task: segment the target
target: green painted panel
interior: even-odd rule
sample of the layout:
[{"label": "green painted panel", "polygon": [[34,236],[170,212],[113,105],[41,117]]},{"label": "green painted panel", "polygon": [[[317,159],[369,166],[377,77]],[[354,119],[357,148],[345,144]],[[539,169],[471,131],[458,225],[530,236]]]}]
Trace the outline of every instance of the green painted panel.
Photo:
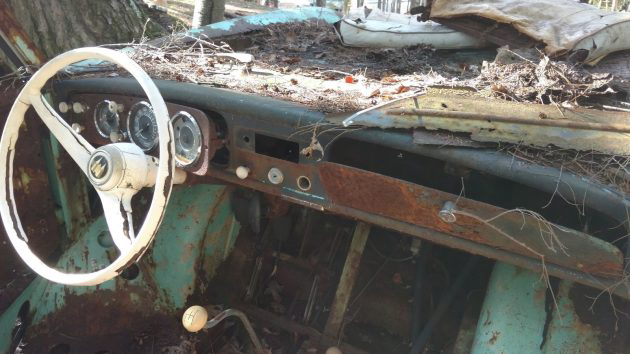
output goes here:
[{"label": "green painted panel", "polygon": [[471,352],[476,354],[487,353],[539,353],[546,316],[545,307],[545,285],[541,280],[540,275],[505,263],[497,262],[493,270],[477,327],[477,331]]},{"label": "green painted panel", "polygon": [[477,327],[476,334],[471,353],[537,353],[552,354],[575,353],[602,353],[600,334],[595,328],[581,322],[569,295],[574,283],[567,281],[560,281],[555,296],[557,307],[553,306],[549,318],[546,309],[547,289],[540,274],[536,273],[504,263],[497,262],[493,270]]},{"label": "green painted panel", "polygon": [[549,327],[546,341],[542,352],[547,354],[556,353],[566,353],[568,349],[573,353],[602,353],[600,338],[600,333],[593,327],[582,322],[576,313],[574,304],[569,295],[571,289],[574,284],[567,281],[561,281],[558,292],[556,296],[558,304],[557,312],[555,311]]}]

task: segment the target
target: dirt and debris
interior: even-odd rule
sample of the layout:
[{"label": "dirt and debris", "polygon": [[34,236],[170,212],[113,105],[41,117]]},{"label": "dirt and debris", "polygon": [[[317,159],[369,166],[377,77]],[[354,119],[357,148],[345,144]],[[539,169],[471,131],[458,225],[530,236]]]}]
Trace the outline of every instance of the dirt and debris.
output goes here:
[{"label": "dirt and debris", "polygon": [[246,36],[248,44],[243,52],[253,55],[254,63],[243,63],[233,58],[220,57],[216,54],[235,53],[228,43],[213,43],[200,39],[183,49],[174,43],[165,43],[160,49],[143,44],[129,45],[135,49],[131,55],[152,77],[232,89],[300,103],[325,112],[343,112],[363,109],[396,97],[402,93],[421,90],[428,85],[465,85],[479,74],[478,65],[459,64],[441,65],[443,58],[432,49],[419,47],[397,50],[348,48],[341,45],[331,25],[314,22],[271,25],[264,31]]},{"label": "dirt and debris", "polygon": [[552,61],[542,53],[535,49],[524,51],[513,51],[501,46],[494,62],[486,62],[482,67],[479,87],[489,87],[493,95],[511,100],[523,102],[532,102],[544,104],[563,102],[571,102],[576,103],[581,98],[611,94],[615,92],[607,85],[612,81],[612,75],[607,73],[590,73],[581,66],[564,61]]},{"label": "dirt and debris", "polygon": [[[604,72],[592,73],[578,64],[551,60],[539,51],[526,53],[500,48],[498,56],[494,50],[470,51],[437,51],[428,47],[413,47],[401,49],[372,49],[344,47],[337,37],[332,26],[324,22],[306,21],[307,22],[269,25],[264,30],[237,37],[225,42],[213,42],[199,39],[183,48],[174,42],[165,42],[160,48],[142,44],[131,44],[134,50],[130,54],[152,77],[224,88],[295,102],[326,113],[350,112],[365,109],[404,96],[423,92],[430,86],[468,87],[488,95],[514,101],[553,104],[569,103],[586,106],[593,97],[614,97],[617,93],[610,85],[614,75]],[[253,61],[244,61],[229,53],[235,52],[252,55]]]},{"label": "dirt and debris", "polygon": [[630,163],[630,156],[617,156],[598,153],[594,151],[588,152],[582,152],[571,149],[563,149],[550,146],[544,149],[512,144],[505,144],[500,149],[521,160],[532,163],[559,168],[564,171],[588,177],[590,180],[595,181],[607,186],[613,187],[626,195],[630,195],[630,171],[628,170]]}]

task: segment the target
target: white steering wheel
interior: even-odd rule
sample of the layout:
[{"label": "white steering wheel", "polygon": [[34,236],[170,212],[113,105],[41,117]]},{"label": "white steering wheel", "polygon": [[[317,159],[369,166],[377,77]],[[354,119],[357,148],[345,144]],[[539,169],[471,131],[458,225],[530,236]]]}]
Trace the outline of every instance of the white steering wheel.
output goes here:
[{"label": "white steering wheel", "polygon": [[[138,64],[122,53],[104,48],[82,48],[69,51],[54,58],[35,73],[19,94],[8,116],[0,141],[0,213],[7,235],[19,255],[30,268],[43,277],[57,283],[72,285],[98,285],[120,274],[123,270],[141,257],[152,241],[161,223],[170,195],[175,176],[173,133],[166,105],[159,91],[151,79]],[[98,193],[104,209],[104,213],[111,236],[120,253],[119,257],[105,268],[89,273],[72,274],[61,272],[47,265],[29,249],[28,239],[21,224],[16,208],[13,185],[13,160],[20,127],[29,106],[33,107],[43,122],[87,177]],[[159,140],[159,159],[145,155],[140,147],[130,143],[114,143],[96,149],[59,116],[42,95],[41,90],[47,81],[67,65],[87,59],[101,59],[117,64],[126,70],[137,80],[149,99],[157,121]],[[142,188],[154,186],[154,191],[149,210],[139,232],[135,234],[132,222],[131,198]]]}]

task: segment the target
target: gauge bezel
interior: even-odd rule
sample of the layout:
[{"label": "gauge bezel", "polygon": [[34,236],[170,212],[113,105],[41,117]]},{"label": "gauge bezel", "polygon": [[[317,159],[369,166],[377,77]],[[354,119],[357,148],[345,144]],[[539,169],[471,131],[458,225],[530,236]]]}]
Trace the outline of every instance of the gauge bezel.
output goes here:
[{"label": "gauge bezel", "polygon": [[[177,112],[171,117],[170,121],[174,131],[175,155],[175,159],[177,167],[188,167],[194,165],[199,159],[203,153],[204,137],[203,133],[199,124],[194,116],[188,112],[182,110]],[[193,160],[187,163],[183,163],[179,158],[177,152],[177,145],[179,142],[178,136],[175,131],[174,120],[180,116],[184,116],[190,120],[191,120],[198,135],[199,144],[197,154]]]},{"label": "gauge bezel", "polygon": [[[95,127],[99,135],[104,138],[109,139],[110,135],[104,133],[99,126],[98,121],[99,121],[98,117],[99,107],[103,104],[105,104],[109,106],[112,102],[111,100],[103,100],[96,104],[96,105],[94,109],[93,118]],[[117,120],[118,130],[120,130],[120,116],[117,111],[112,112],[115,114]]]},{"label": "gauge bezel", "polygon": [[159,141],[159,137],[157,137],[149,148],[145,148],[139,144],[134,140],[134,135],[131,130],[131,124],[133,116],[133,113],[138,111],[140,106],[144,106],[149,108],[153,114],[153,122],[157,124],[155,114],[151,105],[146,101],[141,101],[136,103],[130,107],[127,119],[127,133],[131,142],[141,148],[144,152],[148,152],[154,149],[158,145]]}]

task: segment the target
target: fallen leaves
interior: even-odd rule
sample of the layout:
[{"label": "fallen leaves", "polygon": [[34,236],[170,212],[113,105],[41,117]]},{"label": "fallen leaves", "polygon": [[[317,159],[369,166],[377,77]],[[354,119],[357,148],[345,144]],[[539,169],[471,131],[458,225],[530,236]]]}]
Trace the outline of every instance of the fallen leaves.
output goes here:
[{"label": "fallen leaves", "polygon": [[300,62],[301,60],[301,58],[297,57],[284,57],[281,61],[287,64],[296,64]]}]

